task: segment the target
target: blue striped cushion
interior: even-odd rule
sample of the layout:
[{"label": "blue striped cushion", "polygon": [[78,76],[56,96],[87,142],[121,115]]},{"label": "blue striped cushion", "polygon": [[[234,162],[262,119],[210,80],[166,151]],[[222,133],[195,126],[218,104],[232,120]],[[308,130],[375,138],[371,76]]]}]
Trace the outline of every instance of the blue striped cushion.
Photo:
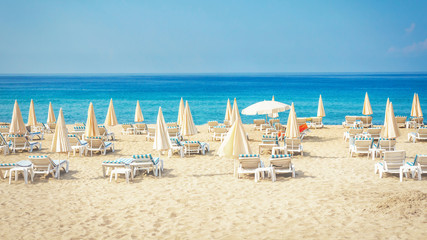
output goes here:
[{"label": "blue striped cushion", "polygon": [[68,137],[78,137],[74,134],[68,134]]},{"label": "blue striped cushion", "polygon": [[9,126],[0,125],[0,128],[9,128]]},{"label": "blue striped cushion", "polygon": [[258,157],[259,157],[259,154],[241,154],[238,156],[244,158],[251,157],[255,157],[253,158]]},{"label": "blue striped cushion", "polygon": [[185,144],[189,144],[196,143],[201,144],[200,141],[184,141]]},{"label": "blue striped cushion", "polygon": [[373,140],[373,138],[365,138],[361,137],[363,138],[355,138],[355,140]]},{"label": "blue striped cushion", "polygon": [[392,139],[386,138],[379,138],[379,142],[381,140],[395,140],[395,138],[390,138]]},{"label": "blue striped cushion", "polygon": [[133,155],[132,157],[135,159],[150,159],[150,160],[152,159],[152,155],[150,154],[145,154],[143,155]]},{"label": "blue striped cushion", "polygon": [[214,128],[227,128],[227,126],[214,126]]},{"label": "blue striped cushion", "polygon": [[180,141],[176,138],[170,138],[171,141],[174,142],[179,146],[181,146],[181,145]]},{"label": "blue striped cushion", "polygon": [[85,137],[88,139],[102,139],[102,137],[97,136],[95,137]]},{"label": "blue striped cushion", "polygon": [[15,137],[24,137],[24,135],[20,134],[11,134],[7,136],[12,137],[14,138]]},{"label": "blue striped cushion", "polygon": [[85,126],[76,126],[75,125],[74,130],[85,130]]},{"label": "blue striped cushion", "polygon": [[352,127],[349,129],[363,129],[363,127]]},{"label": "blue striped cushion", "polygon": [[0,167],[8,167],[11,166],[9,167],[16,166],[16,164],[14,163],[0,163]]},{"label": "blue striped cushion", "polygon": [[105,126],[103,125],[98,125],[98,128],[105,128]]},{"label": "blue striped cushion", "polygon": [[33,159],[37,159],[48,158],[48,156],[46,155],[30,155],[32,156],[28,156],[28,158]]},{"label": "blue striped cushion", "polygon": [[284,158],[291,157],[291,154],[283,154],[279,155],[271,155],[271,158]]},{"label": "blue striped cushion", "polygon": [[132,158],[119,158],[115,160],[111,160],[103,161],[103,163],[114,164],[125,164],[127,165],[133,162],[135,160]]}]

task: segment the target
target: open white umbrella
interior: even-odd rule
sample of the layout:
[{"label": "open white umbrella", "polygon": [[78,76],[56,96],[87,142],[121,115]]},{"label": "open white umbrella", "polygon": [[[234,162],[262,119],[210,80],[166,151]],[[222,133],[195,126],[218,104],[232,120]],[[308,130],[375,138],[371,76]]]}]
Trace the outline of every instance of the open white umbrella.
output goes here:
[{"label": "open white umbrella", "polygon": [[187,100],[186,103],[183,119],[183,120],[181,128],[181,135],[184,136],[191,136],[197,134],[197,132],[198,132],[193,120],[190,108]]},{"label": "open white umbrella", "polygon": [[[279,116],[279,114],[277,113],[272,113],[267,115],[271,118],[278,118]],[[272,101],[275,101],[275,98],[273,94],[272,99]]]},{"label": "open white umbrella", "polygon": [[35,111],[33,99],[31,99],[30,108],[29,110],[28,121],[27,125],[31,126],[35,126],[37,125],[37,121]]},{"label": "open white umbrella", "polygon": [[88,115],[87,120],[85,127],[85,136],[88,137],[95,137],[99,135],[99,131],[97,122],[94,110],[93,104],[91,103],[90,103],[88,111]]},{"label": "open white umbrella", "polygon": [[135,116],[134,121],[137,122],[143,122],[144,120],[142,112],[139,101],[138,99],[135,112]]},{"label": "open white umbrella", "polygon": [[274,101],[267,101],[266,100],[253,104],[242,110],[242,114],[249,115],[260,115],[277,113],[285,111],[290,109],[290,106],[286,104],[280,102]]},{"label": "open white umbrella", "polygon": [[325,117],[325,115],[326,117],[324,108],[323,104],[322,97],[320,94],[318,105],[317,117]]},{"label": "open white umbrella", "polygon": [[362,114],[365,115],[369,115],[373,114],[373,113],[369,99],[368,94],[366,91],[365,97],[363,109]]},{"label": "open white umbrella", "polygon": [[[71,145],[68,138],[68,131],[65,122],[63,114],[62,107],[59,112],[58,120],[53,137],[52,141],[51,150],[52,152],[61,153],[67,153],[71,151],[72,150]],[[59,180],[60,176],[58,171],[57,176]]]},{"label": "open white umbrella", "polygon": [[183,120],[185,108],[183,98],[181,98],[179,106],[178,115],[177,121],[177,125],[181,126],[183,124]]},{"label": "open white umbrella", "polygon": [[171,148],[171,144],[168,131],[167,126],[164,119],[161,107],[159,107],[159,111],[158,113],[156,126],[155,135],[153,146],[153,149],[158,150],[160,156],[161,151],[168,150]]},{"label": "open white umbrella", "polygon": [[25,134],[27,131],[25,124],[23,120],[22,116],[17,100],[15,100],[12,118],[10,127],[9,132],[11,134]]},{"label": "open white umbrella", "polygon": [[231,106],[229,98],[227,101],[227,105],[226,110],[225,119],[223,119],[227,121],[231,121],[231,119],[232,111]]},{"label": "open white umbrella", "polygon": [[300,132],[298,127],[296,114],[294,106],[294,103],[292,103],[290,112],[288,117],[287,126],[285,134],[285,137],[291,139],[295,139],[300,137]]},{"label": "open white umbrella", "polygon": [[56,121],[56,120],[53,108],[51,102],[49,102],[49,107],[48,112],[47,123],[55,123]]},{"label": "open white umbrella", "polygon": [[107,126],[114,126],[118,124],[118,123],[115,112],[113,104],[113,101],[111,97],[109,107],[107,113],[107,114],[104,125],[105,124]]}]

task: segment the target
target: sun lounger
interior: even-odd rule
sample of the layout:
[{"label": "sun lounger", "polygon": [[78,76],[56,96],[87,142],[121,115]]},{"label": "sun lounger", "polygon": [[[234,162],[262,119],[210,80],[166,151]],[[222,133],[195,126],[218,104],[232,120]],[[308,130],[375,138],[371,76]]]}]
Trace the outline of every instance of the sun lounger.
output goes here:
[{"label": "sun lounger", "polygon": [[0,134],[6,134],[7,135],[8,134],[10,129],[8,125],[0,125]]},{"label": "sun lounger", "polygon": [[281,173],[291,173],[293,178],[295,177],[295,170],[294,166],[291,161],[291,156],[290,154],[286,154],[284,155],[271,155],[270,160],[270,167],[274,168],[273,169],[272,173],[273,171],[272,177],[274,182],[276,179],[276,174]]},{"label": "sun lounger", "polygon": [[427,140],[427,127],[421,127],[417,129],[416,132],[414,132],[408,133],[408,141],[412,141],[414,143],[418,140]]},{"label": "sun lounger", "polygon": [[154,140],[155,136],[156,129],[153,127],[149,127],[147,130],[146,140],[149,141]]},{"label": "sun lounger", "polygon": [[74,125],[74,127],[85,127],[85,123],[83,122],[75,122]]},{"label": "sun lounger", "polygon": [[378,154],[380,158],[384,152],[387,151],[395,151],[396,140],[395,139],[379,138],[379,139],[377,144],[373,144],[372,152],[372,156],[373,160]]},{"label": "sun lounger", "polygon": [[11,148],[12,144],[11,142],[7,142],[3,136],[4,135],[0,134],[0,150],[3,151],[3,154],[6,155],[9,153],[9,149]]},{"label": "sun lounger", "polygon": [[112,152],[116,151],[114,149],[114,143],[110,142],[104,142],[103,138],[101,137],[87,137],[86,140],[88,143],[87,151],[90,151],[91,153],[91,157],[93,154],[93,152],[101,152],[101,154],[106,155],[106,152],[109,148]]},{"label": "sun lounger", "polygon": [[415,128],[422,127],[424,125],[423,121],[423,117],[419,117],[421,118],[411,118],[411,120],[406,122],[406,128]]},{"label": "sun lounger", "polygon": [[9,135],[9,137],[11,144],[11,148],[14,154],[17,150],[23,150],[21,151],[27,150],[30,152],[32,152],[35,148],[39,150],[41,149],[41,143],[39,142],[32,142],[28,141],[27,137],[26,137],[23,135]]},{"label": "sun lounger", "polygon": [[31,177],[33,181],[35,174],[40,174],[47,175],[52,173],[54,177],[59,178],[60,176],[60,172],[61,168],[64,169],[67,174],[69,168],[69,164],[68,160],[52,160],[49,156],[45,155],[38,155],[36,156],[29,156],[29,162],[30,160],[32,164],[32,168],[31,171],[32,175]]},{"label": "sun lounger", "polygon": [[276,136],[263,135],[262,137],[262,141],[259,145],[259,154],[262,154],[262,149],[265,148],[269,148],[267,149],[272,150],[273,147],[279,147],[278,137]]},{"label": "sun lounger", "polygon": [[372,127],[372,117],[370,116],[364,116],[360,117],[357,118],[360,118],[356,120],[359,120],[363,123],[361,123],[363,127],[367,128]]},{"label": "sun lounger", "polygon": [[257,182],[259,178],[257,169],[259,168],[263,168],[264,166],[263,162],[261,160],[259,155],[257,154],[252,154],[248,155],[239,155],[237,172],[237,176],[239,179],[241,174],[254,174],[255,182]]},{"label": "sun lounger", "polygon": [[208,132],[212,132],[214,127],[215,127],[219,125],[218,122],[219,121],[208,121]]},{"label": "sun lounger", "polygon": [[189,154],[187,155],[196,154],[200,154],[200,153],[204,155],[208,152],[209,152],[209,144],[205,142],[195,141],[185,141],[180,143],[184,146],[184,154]]},{"label": "sun lounger", "polygon": [[311,121],[308,125],[311,129],[313,126],[315,129],[319,128],[323,128],[323,126],[322,117],[313,117],[312,116]]},{"label": "sun lounger", "polygon": [[137,133],[135,131],[135,129],[131,123],[125,123],[123,124],[122,125],[122,129],[123,127],[122,134],[125,135],[129,135]]},{"label": "sun lounger", "polygon": [[23,160],[16,163],[2,164],[0,164],[0,175],[2,175],[1,170],[5,170],[4,178],[6,178],[9,172],[9,183],[10,185],[13,177],[14,175],[15,177],[15,181],[19,180],[18,179],[19,174],[22,173],[26,185],[28,182],[28,176],[32,182],[31,174],[32,168],[32,164],[31,162],[27,160]]},{"label": "sun lounger", "polygon": [[254,121],[253,119],[254,126],[255,124],[255,129],[257,130],[261,130],[261,125],[264,124],[265,124],[265,119],[255,119]]},{"label": "sun lounger", "polygon": [[132,157],[134,160],[130,165],[133,170],[135,175],[138,170],[146,170],[148,174],[150,170],[151,169],[152,169],[154,173],[155,176],[161,176],[163,171],[163,160],[158,157],[157,158],[153,158],[151,154],[145,154],[143,155],[133,155]]},{"label": "sun lounger", "polygon": [[135,123],[134,126],[135,130],[135,134],[145,134],[147,130],[147,124],[145,123]]},{"label": "sun lounger", "polygon": [[179,128],[178,124],[176,123],[178,122],[170,122],[166,123],[167,127],[175,127]]},{"label": "sun lounger", "polygon": [[350,127],[354,127],[355,123],[357,119],[357,117],[355,116],[345,116],[345,120],[342,124],[344,128]]},{"label": "sun lounger", "polygon": [[56,127],[56,123],[46,123],[45,125],[44,123],[45,128],[45,132],[54,133]]},{"label": "sun lounger", "polygon": [[124,174],[126,179],[126,181],[128,184],[130,175],[133,180],[134,175],[131,169],[130,164],[135,160],[132,158],[119,158],[115,160],[110,160],[104,161],[102,162],[103,176],[105,177],[110,174],[110,182],[112,181],[112,177],[115,176],[115,180],[117,181],[117,178],[119,174]]},{"label": "sun lounger", "polygon": [[362,135],[363,131],[363,128],[361,127],[351,127],[351,128],[347,130],[349,131],[344,132],[344,134],[343,138],[346,142],[347,141],[351,138],[357,137]]},{"label": "sun lounger", "polygon": [[301,141],[301,139],[293,139],[285,138],[285,146],[288,152],[292,152],[290,153],[295,154],[297,152],[299,152],[303,157],[303,147]]},{"label": "sun lounger", "polygon": [[367,158],[371,154],[373,145],[374,138],[352,138],[350,146],[350,157],[353,157],[353,154],[367,154]]},{"label": "sun lounger", "polygon": [[375,164],[375,173],[379,172],[379,177],[382,178],[383,174],[386,173],[399,173],[400,175],[400,181],[402,181],[403,173],[402,168],[405,164],[406,152],[402,150],[398,150],[400,151],[388,151],[384,152],[384,156],[381,162]]},{"label": "sun lounger", "polygon": [[405,166],[407,166],[410,168],[407,168],[413,170],[412,175],[418,174],[418,179],[420,180],[422,179],[422,175],[423,173],[427,173],[427,155],[416,155],[414,161],[412,162],[407,162]]},{"label": "sun lounger", "polygon": [[74,134],[80,136],[78,137],[82,137],[82,136],[85,132],[85,126],[74,126],[72,131],[71,134]]},{"label": "sun lounger", "polygon": [[229,120],[224,120],[223,125],[229,128],[231,127],[231,124]]},{"label": "sun lounger", "polygon": [[276,123],[280,123],[280,119],[276,119],[278,118],[274,119],[269,119],[269,123],[271,127],[272,125],[272,128],[275,124]]},{"label": "sun lounger", "polygon": [[181,143],[179,139],[175,138],[170,138],[171,144],[171,149],[169,151],[169,157],[173,155],[173,153],[177,152],[180,156],[181,158],[184,157],[184,147]]},{"label": "sun lounger", "polygon": [[380,137],[381,132],[381,128],[380,127],[376,127],[374,128],[368,128],[366,132],[366,136],[375,139],[373,140],[378,140]]},{"label": "sun lounger", "polygon": [[88,145],[87,141],[81,140],[80,140],[78,135],[73,134],[69,134],[68,137],[73,152],[74,157],[75,155],[78,150],[81,157],[84,152],[84,155],[87,155],[87,149]]},{"label": "sun lounger", "polygon": [[177,138],[181,140],[184,138],[182,137],[178,127],[167,127],[168,133],[169,133],[169,137]]},{"label": "sun lounger", "polygon": [[217,141],[223,141],[227,135],[229,128],[228,128],[225,126],[216,126],[215,128],[214,126],[212,132],[213,130],[212,140]]},{"label": "sun lounger", "polygon": [[110,140],[114,141],[115,140],[115,136],[113,132],[109,132],[104,125],[98,125],[99,135],[105,138],[107,141]]},{"label": "sun lounger", "polygon": [[397,116],[395,117],[397,125],[400,128],[404,128],[406,127],[406,123],[407,117],[405,116]]}]

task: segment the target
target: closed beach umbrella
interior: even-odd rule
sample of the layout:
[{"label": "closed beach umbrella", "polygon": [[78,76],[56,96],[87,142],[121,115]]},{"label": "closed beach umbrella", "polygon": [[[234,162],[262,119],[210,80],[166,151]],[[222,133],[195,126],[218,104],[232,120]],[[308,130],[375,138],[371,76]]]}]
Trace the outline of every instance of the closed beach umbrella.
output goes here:
[{"label": "closed beach umbrella", "polygon": [[189,136],[197,134],[197,132],[198,132],[193,120],[190,108],[188,103],[186,100],[186,104],[184,113],[183,120],[181,128],[181,135],[184,136]]},{"label": "closed beach umbrella", "polygon": [[366,91],[365,97],[363,109],[362,114],[365,115],[369,115],[373,114],[373,113],[369,99],[368,94]]},{"label": "closed beach umbrella", "polygon": [[167,126],[164,119],[161,107],[159,107],[159,111],[158,113],[154,140],[153,149],[160,151],[165,150],[167,150],[171,148],[171,144],[168,131]]},{"label": "closed beach umbrella", "polygon": [[385,124],[387,116],[388,109],[390,101],[389,102],[389,98],[387,98],[386,108],[385,113],[385,117],[384,124]]},{"label": "closed beach umbrella", "polygon": [[69,152],[72,150],[71,147],[68,137],[68,131],[65,122],[63,114],[62,107],[59,112],[58,121],[56,125],[55,132],[53,136],[52,142],[51,149],[52,152],[63,153]]},{"label": "closed beach umbrella", "polygon": [[243,125],[239,116],[238,115],[236,120],[231,127],[224,140],[221,144],[218,150],[218,155],[222,157],[233,159],[238,159],[240,154],[252,154],[252,153],[247,137],[246,133],[243,127]]},{"label": "closed beach umbrella", "polygon": [[318,105],[317,117],[325,117],[325,112],[322,99],[321,95],[320,94]]},{"label": "closed beach umbrella", "polygon": [[32,99],[31,98],[30,108],[29,110],[28,121],[27,125],[32,126],[36,126],[37,124],[36,116],[35,112],[34,103]]},{"label": "closed beach umbrella", "polygon": [[297,123],[297,119],[294,107],[294,103],[292,103],[291,108],[288,119],[287,124],[286,132],[285,133],[285,137],[290,139],[299,138],[300,136],[300,132]]},{"label": "closed beach umbrella", "polygon": [[113,100],[111,98],[110,101],[109,107],[107,113],[106,119],[104,124],[108,126],[114,126],[118,124],[114,108],[113,104]]},{"label": "closed beach umbrella", "polygon": [[237,111],[238,113],[237,102],[235,97],[234,100],[232,109],[231,120],[231,124],[233,124],[236,119],[235,117],[236,115],[236,109],[237,107]]},{"label": "closed beach umbrella", "polygon": [[417,102],[417,108],[416,106],[418,115],[417,117],[423,117],[423,114],[421,108],[419,97],[418,93],[416,94]]},{"label": "closed beach umbrella", "polygon": [[181,98],[179,106],[178,116],[177,121],[177,125],[181,126],[183,123],[184,112],[185,110],[183,98]]},{"label": "closed beach umbrella", "polygon": [[88,115],[87,120],[85,127],[85,133],[86,137],[94,137],[99,135],[99,131],[97,122],[94,110],[93,104],[91,103],[90,103],[88,111]]},{"label": "closed beach umbrella", "polygon": [[137,122],[143,122],[144,120],[142,112],[139,101],[138,99],[135,112],[135,116],[134,121]]},{"label": "closed beach umbrella", "polygon": [[25,124],[23,120],[22,116],[17,100],[15,100],[14,108],[13,110],[13,114],[10,126],[9,133],[12,134],[25,134],[27,131]]},{"label": "closed beach umbrella", "polygon": [[413,101],[411,111],[411,117],[418,117],[417,100],[417,95],[418,94],[414,93]]},{"label": "closed beach umbrella", "polygon": [[272,99],[272,101],[275,101],[275,98],[273,94]]},{"label": "closed beach umbrella", "polygon": [[391,101],[388,105],[386,115],[385,122],[382,131],[382,137],[385,138],[396,138],[400,136],[400,132],[398,128],[394,113],[392,102]]},{"label": "closed beach umbrella", "polygon": [[51,102],[49,104],[48,116],[47,119],[47,123],[55,123],[56,121],[55,115],[53,109]]},{"label": "closed beach umbrella", "polygon": [[223,119],[227,121],[231,121],[231,119],[232,111],[231,106],[229,98],[227,101],[227,105],[226,110],[225,119]]}]

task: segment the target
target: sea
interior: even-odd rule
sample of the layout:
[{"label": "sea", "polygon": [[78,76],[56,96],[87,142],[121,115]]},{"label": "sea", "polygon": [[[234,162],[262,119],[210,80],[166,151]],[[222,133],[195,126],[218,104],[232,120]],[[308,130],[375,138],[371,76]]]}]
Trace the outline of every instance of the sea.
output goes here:
[{"label": "sea", "polygon": [[[297,117],[314,117],[317,113],[319,96],[322,95],[326,115],[323,119],[324,124],[334,125],[341,124],[347,115],[362,115],[365,93],[368,92],[373,112],[373,124],[383,124],[387,97],[393,104],[395,115],[405,116],[409,117],[414,93],[418,93],[422,109],[427,109],[427,73],[340,73],[296,74],[180,74],[176,75],[168,74],[98,74],[10,75],[0,75],[0,122],[11,122],[14,100],[18,101],[25,122],[27,121],[30,101],[34,99],[37,122],[46,122],[49,102],[52,102],[56,117],[61,107],[67,124],[86,121],[89,102],[93,103],[98,124],[104,123],[110,99],[113,99],[116,115],[119,123],[133,123],[137,99],[139,99],[145,121],[150,124],[155,124],[159,107],[162,109],[166,122],[176,122],[180,99],[188,101],[195,124],[200,125],[213,120],[223,121],[225,115],[227,99],[236,99],[240,111],[254,103],[265,100],[271,100],[274,95],[276,101],[288,104],[294,103]],[[265,119],[265,115],[246,116],[241,114],[243,123],[252,123],[253,119]],[[282,123],[286,123],[289,111],[278,114]]]}]

